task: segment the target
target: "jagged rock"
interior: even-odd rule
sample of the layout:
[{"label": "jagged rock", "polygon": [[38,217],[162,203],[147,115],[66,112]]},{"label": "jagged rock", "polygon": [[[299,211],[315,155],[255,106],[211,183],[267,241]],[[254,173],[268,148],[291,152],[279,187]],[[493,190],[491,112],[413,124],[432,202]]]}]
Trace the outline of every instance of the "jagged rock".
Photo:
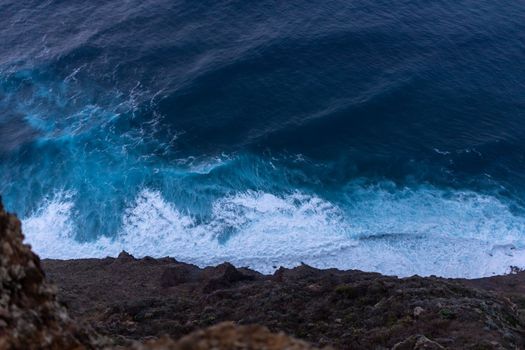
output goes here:
[{"label": "jagged rock", "polygon": [[[59,297],[71,306],[71,311],[84,324],[73,322],[63,305],[57,301],[57,290],[46,281],[38,258],[23,241],[19,220],[4,211],[0,203],[0,349],[113,349],[115,345],[140,349],[310,349],[308,344],[258,326],[241,326],[247,324],[261,324],[276,332],[284,332],[321,346],[331,345],[337,348],[368,349],[442,349],[444,344],[447,349],[525,349],[523,313],[525,306],[525,272],[519,272],[509,275],[474,281],[413,277],[402,279],[357,271],[319,270],[304,264],[294,269],[280,269],[271,277],[243,268],[236,268],[228,263],[202,269],[170,259],[135,258],[124,252],[117,258],[58,261],[44,261],[45,270],[59,285]],[[164,339],[139,344],[145,340],[168,334],[173,339],[178,339],[191,332],[195,332],[179,341]],[[230,323],[210,328],[205,328],[223,321],[236,321],[241,327]],[[104,338],[82,325],[88,324],[109,338]]]},{"label": "jagged rock", "polygon": [[[167,259],[158,259],[156,263],[137,260],[115,265],[112,259],[88,259],[71,261],[44,261],[45,270],[61,288],[61,295],[78,317],[95,325],[98,331],[125,344],[132,341],[165,334],[177,339],[191,332],[225,321],[233,321],[240,325],[257,324],[265,326],[275,333],[280,331],[318,346],[330,345],[342,349],[390,349],[415,334],[423,334],[432,341],[449,349],[494,348],[491,342],[496,341],[506,349],[525,348],[523,334],[524,324],[520,317],[521,293],[511,300],[504,296],[466,285],[466,281],[429,277],[400,278],[358,271],[322,270],[304,265],[290,269],[282,268],[270,277],[228,264],[203,268]],[[512,278],[517,289],[525,283],[525,272],[504,277]],[[423,349],[434,344],[421,340],[417,346]],[[484,329],[489,318],[495,325],[494,329]]]},{"label": "jagged rock", "polygon": [[220,289],[231,287],[233,285],[238,282],[252,280],[254,279],[253,276],[244,274],[232,265],[228,263],[224,263],[217,266],[214,270],[214,274],[205,285],[203,289],[204,292],[207,293]]},{"label": "jagged rock", "polygon": [[[6,213],[0,201],[0,350],[7,350],[42,350],[123,349],[89,329],[74,322],[68,315],[66,308],[57,301],[56,288],[46,282],[39,258],[31,251],[30,246],[24,244],[20,221],[13,215]],[[215,349],[219,350],[240,349],[266,350],[289,349],[296,350],[313,349],[308,343],[291,338],[281,333],[275,334],[260,326],[237,326],[232,323],[224,323],[213,327],[195,332],[176,342],[168,338],[163,338],[143,344],[139,342],[125,342],[125,347],[144,350],[177,349]],[[211,270],[207,286],[213,290],[252,278],[229,264],[224,264]],[[114,271],[130,263],[156,267],[177,262],[173,259],[160,259],[146,258],[138,260],[123,250],[116,259],[106,259]],[[196,267],[184,264],[177,267],[169,268],[164,271],[161,283],[176,284],[188,282],[192,274],[201,271]],[[142,311],[157,303],[147,301],[137,305],[134,318],[124,315],[111,319],[125,326],[128,332],[134,332],[141,318],[152,318],[151,314]]]},{"label": "jagged rock", "polygon": [[21,230],[21,223],[15,216],[5,212],[0,199],[0,349],[90,349],[103,346],[102,339],[95,336],[76,324],[70,319],[64,306],[57,302],[55,288],[45,282],[39,259],[31,250],[30,246],[23,244],[23,236]]},{"label": "jagged rock", "polygon": [[117,262],[121,262],[132,261],[136,259],[130,254],[124,250],[120,252],[117,258]]}]

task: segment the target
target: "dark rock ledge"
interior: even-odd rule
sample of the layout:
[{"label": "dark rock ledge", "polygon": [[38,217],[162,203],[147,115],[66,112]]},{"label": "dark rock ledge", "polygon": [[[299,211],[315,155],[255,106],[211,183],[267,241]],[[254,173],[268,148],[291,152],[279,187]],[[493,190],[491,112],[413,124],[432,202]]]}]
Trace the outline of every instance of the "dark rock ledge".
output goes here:
[{"label": "dark rock ledge", "polygon": [[[90,325],[92,320],[80,317],[75,320],[71,318],[66,308],[57,296],[56,287],[46,281],[40,260],[23,241],[20,222],[15,216],[5,212],[0,200],[0,350],[65,349],[128,349],[143,350],[259,349],[274,350],[283,349],[302,350],[315,349],[307,343],[290,337],[282,333],[271,333],[267,328],[255,325],[247,326],[236,325],[232,322],[226,322],[194,332],[175,341],[166,336],[155,338],[153,334],[143,337],[143,342],[134,341],[121,335],[111,332],[111,321],[101,333],[97,333]],[[122,283],[111,283],[113,277],[100,275],[102,285],[79,285],[78,295],[85,300],[96,301],[98,295],[105,294],[99,287],[106,284],[111,288],[122,288]],[[229,283],[239,278],[234,269],[224,269],[225,282]],[[116,264],[134,263],[134,258],[122,253]],[[116,322],[122,321],[128,328],[133,322],[125,317],[121,320],[116,316]],[[211,282],[210,289],[222,287],[221,281]],[[111,307],[108,303],[104,308]]]},{"label": "dark rock ledge", "polygon": [[[314,346],[353,349],[525,349],[525,273],[517,271],[510,275],[474,280],[411,277],[403,279],[358,271],[320,270],[304,265],[291,269],[280,268],[272,275],[263,275],[248,269],[235,267],[227,263],[203,269],[168,258],[157,259],[149,258],[137,259],[124,252],[117,258],[72,260],[39,260],[22,241],[19,220],[4,212],[0,206],[0,349],[98,349],[109,348],[161,349],[310,349]],[[58,286],[58,291],[44,279],[41,264],[49,280]]]},{"label": "dark rock ledge", "polygon": [[43,265],[50,279],[58,285],[60,298],[69,306],[73,316],[89,324],[99,332],[124,345],[133,340],[144,340],[164,335],[177,339],[188,333],[225,321],[231,321],[241,325],[257,324],[266,326],[272,331],[281,331],[321,347],[327,346],[346,349],[525,349],[524,333],[525,325],[525,274],[521,273],[478,280],[456,280],[433,277],[428,278],[412,277],[403,279],[358,271],[320,270],[304,265],[291,269],[280,268],[272,275],[263,275],[248,269],[235,267],[228,263],[204,269],[169,258],[156,259],[150,258],[136,259],[124,252],[117,258],[74,260],[66,261],[44,260]]}]

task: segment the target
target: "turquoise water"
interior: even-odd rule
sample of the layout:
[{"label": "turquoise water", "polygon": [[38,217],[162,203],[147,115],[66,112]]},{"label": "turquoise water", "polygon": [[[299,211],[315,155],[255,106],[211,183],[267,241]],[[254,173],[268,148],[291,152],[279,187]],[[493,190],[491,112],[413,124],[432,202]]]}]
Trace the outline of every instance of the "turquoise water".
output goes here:
[{"label": "turquoise water", "polygon": [[124,249],[136,255],[171,256],[201,265],[230,261],[267,272],[280,265],[293,266],[302,262],[321,267],[357,268],[401,275],[483,276],[507,271],[511,265],[525,266],[524,157],[525,60],[524,27],[525,7],[517,3],[497,4],[487,1],[415,3],[357,2],[290,3],[184,2],[153,1],[132,3],[5,3],[0,8],[5,23],[0,31],[0,191],[7,208],[21,216],[28,241],[42,257],[67,258],[114,256]]}]

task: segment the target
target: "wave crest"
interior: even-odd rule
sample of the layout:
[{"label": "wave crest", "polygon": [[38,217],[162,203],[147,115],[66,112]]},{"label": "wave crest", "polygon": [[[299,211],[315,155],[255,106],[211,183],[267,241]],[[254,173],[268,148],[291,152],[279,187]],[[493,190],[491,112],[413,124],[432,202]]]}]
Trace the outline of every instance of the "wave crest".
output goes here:
[{"label": "wave crest", "polygon": [[[75,241],[71,219],[75,212],[71,194],[63,194],[43,203],[41,209],[23,221],[27,238],[37,252],[47,258],[73,258],[115,256],[123,249],[137,256],[170,256],[203,266],[228,261],[269,273],[277,266],[293,266],[303,262],[319,267],[354,268],[404,276],[415,274],[454,277],[477,277],[506,272],[510,266],[525,266],[523,234],[525,223],[511,213],[507,206],[493,197],[463,192],[448,194],[432,188],[392,193],[376,189],[354,194],[354,203],[346,208],[315,196],[299,192],[281,195],[258,191],[247,191],[218,199],[213,203],[211,216],[205,220],[181,211],[165,199],[160,192],[148,189],[142,190],[124,211],[120,231],[114,238],[102,237],[90,242]],[[424,209],[418,212],[407,210],[414,207],[414,200]]]}]

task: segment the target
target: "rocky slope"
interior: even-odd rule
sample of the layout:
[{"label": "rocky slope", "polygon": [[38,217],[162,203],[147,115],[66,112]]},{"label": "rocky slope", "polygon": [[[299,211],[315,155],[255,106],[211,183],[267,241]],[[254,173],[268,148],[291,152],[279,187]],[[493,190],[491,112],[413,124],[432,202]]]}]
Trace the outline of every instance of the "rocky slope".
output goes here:
[{"label": "rocky slope", "polygon": [[[110,337],[102,337],[89,327],[86,323],[75,321],[68,315],[68,310],[57,300],[56,289],[46,281],[39,259],[23,241],[20,222],[16,217],[5,212],[0,199],[0,350],[11,350],[52,349],[61,350],[76,349],[123,349]],[[149,341],[144,343],[127,341],[124,347],[139,350],[233,349],[274,350],[278,349],[309,350],[314,348],[305,342],[294,339],[281,333],[275,334],[260,326],[238,326],[231,323],[223,323],[216,326],[195,332],[177,341],[166,338]],[[87,291],[92,286],[85,286]]]},{"label": "rocky slope", "polygon": [[[143,340],[166,334],[176,339],[190,332],[224,321],[233,321],[239,324],[258,324],[266,326],[273,331],[281,331],[317,345],[348,349],[525,349],[523,312],[525,297],[522,292],[525,285],[525,273],[474,281],[413,277],[402,279],[357,271],[319,270],[305,265],[292,269],[279,268],[274,275],[267,276],[247,269],[237,268],[227,263],[203,269],[168,258],[160,259],[136,259],[123,252],[118,258],[94,259],[65,261],[45,260],[44,267],[51,279],[59,286],[61,298],[69,305],[74,316],[90,324],[100,332],[124,345],[133,340]],[[491,283],[497,279],[514,282],[505,287],[501,282]]]},{"label": "rocky slope", "polygon": [[[357,271],[319,270],[305,265],[292,269],[281,268],[271,276],[226,264],[202,269],[170,258],[156,259],[149,258],[137,259],[124,252],[117,258],[60,261],[48,260],[40,261],[23,242],[20,223],[15,217],[5,212],[0,204],[0,349],[101,349],[130,348],[139,350],[160,349],[311,349],[315,346],[350,349],[525,349],[525,274],[520,272],[510,275],[477,280],[455,280],[414,277],[404,279]],[[58,291],[46,281],[41,265],[49,278],[59,286]],[[302,341],[284,335],[289,333]]]},{"label": "rocky slope", "polygon": [[57,301],[55,288],[45,282],[39,259],[36,255],[32,253],[30,247],[22,243],[23,239],[20,221],[13,216],[6,213],[0,203],[0,349],[38,349],[47,348],[54,349],[99,348],[105,345],[102,339],[91,333],[71,320],[65,308]]}]

